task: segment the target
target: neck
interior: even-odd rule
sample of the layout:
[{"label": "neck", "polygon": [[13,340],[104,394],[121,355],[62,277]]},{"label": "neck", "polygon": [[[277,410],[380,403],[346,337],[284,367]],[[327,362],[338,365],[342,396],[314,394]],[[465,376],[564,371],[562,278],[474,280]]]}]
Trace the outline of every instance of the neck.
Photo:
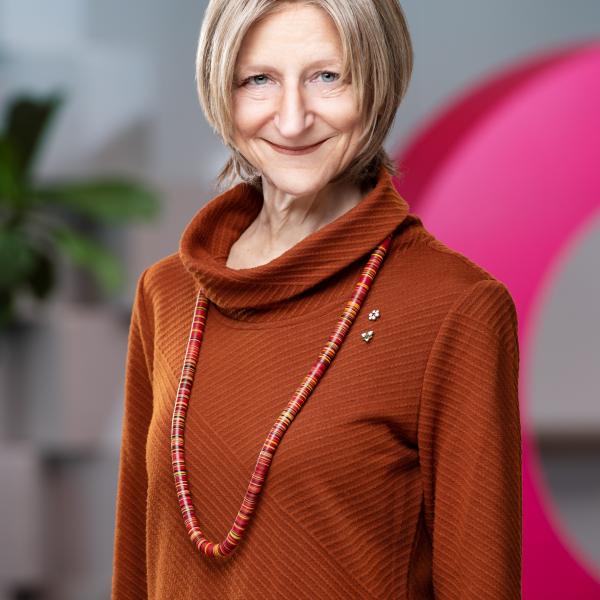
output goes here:
[{"label": "neck", "polygon": [[[336,219],[359,203],[362,199],[363,195],[358,187],[347,183],[329,185],[315,193],[296,195],[278,189],[263,177],[263,203],[260,213],[238,240],[237,248],[231,249],[238,254],[238,260],[259,264],[271,260],[284,252],[315,231]],[[245,254],[245,260],[240,254]]]}]

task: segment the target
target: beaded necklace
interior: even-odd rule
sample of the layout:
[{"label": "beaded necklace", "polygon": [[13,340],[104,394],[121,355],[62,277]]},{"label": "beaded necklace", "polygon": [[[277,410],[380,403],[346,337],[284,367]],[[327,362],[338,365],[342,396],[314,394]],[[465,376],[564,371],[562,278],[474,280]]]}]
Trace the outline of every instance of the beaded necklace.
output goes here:
[{"label": "beaded necklace", "polygon": [[219,543],[210,542],[204,535],[199,526],[189,487],[185,460],[184,437],[186,415],[207,316],[208,300],[202,287],[198,293],[171,424],[171,458],[177,496],[186,529],[191,540],[200,552],[212,558],[225,558],[235,550],[239,543],[254,511],[274,454],[287,429],[333,360],[360,309],[391,243],[393,234],[389,234],[373,251],[332,333],[315,362],[287,406],[281,413],[272,427],[261,449],[242,504],[233,524],[225,539]]}]

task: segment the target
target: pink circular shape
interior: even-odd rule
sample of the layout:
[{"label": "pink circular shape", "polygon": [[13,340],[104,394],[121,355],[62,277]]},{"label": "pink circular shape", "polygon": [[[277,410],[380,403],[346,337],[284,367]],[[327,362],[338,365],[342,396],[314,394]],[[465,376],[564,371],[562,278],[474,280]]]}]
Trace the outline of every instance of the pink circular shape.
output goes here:
[{"label": "pink circular shape", "polygon": [[525,391],[529,388],[530,351],[535,334],[540,307],[557,269],[600,208],[600,42],[592,42],[539,57],[513,68],[465,95],[432,123],[396,158],[405,176],[395,184],[431,233],[491,272],[508,286],[518,309],[521,363],[520,370],[520,392],[523,438],[523,598],[545,600],[573,598],[583,600],[600,598],[600,573],[571,543],[544,485],[535,438],[528,415]]}]

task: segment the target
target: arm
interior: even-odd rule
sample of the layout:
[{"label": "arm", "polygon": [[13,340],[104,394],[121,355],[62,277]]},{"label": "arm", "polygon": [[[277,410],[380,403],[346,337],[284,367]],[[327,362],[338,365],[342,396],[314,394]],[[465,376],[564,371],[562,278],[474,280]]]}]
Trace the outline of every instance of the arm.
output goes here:
[{"label": "arm", "polygon": [[152,402],[153,394],[151,380],[153,364],[153,322],[147,318],[144,296],[144,280],[147,270],[141,274],[138,282],[131,317],[125,374],[124,407],[116,504],[112,586],[111,599],[116,600],[147,599],[146,568],[146,513],[147,477],[145,455],[147,434],[152,412]]},{"label": "arm", "polygon": [[515,304],[503,283],[493,280],[484,280],[473,285],[456,302],[443,321],[431,351],[424,376],[418,426],[419,455],[423,482],[425,519],[433,548],[432,573],[435,598],[442,600],[519,600],[521,596],[522,498],[520,415],[518,397],[519,348]]}]

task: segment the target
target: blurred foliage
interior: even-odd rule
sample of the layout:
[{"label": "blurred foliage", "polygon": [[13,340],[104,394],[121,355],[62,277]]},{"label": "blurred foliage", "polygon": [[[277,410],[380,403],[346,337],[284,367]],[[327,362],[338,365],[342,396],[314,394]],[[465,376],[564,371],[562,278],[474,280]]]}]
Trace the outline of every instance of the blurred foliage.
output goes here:
[{"label": "blurred foliage", "polygon": [[86,223],[93,226],[110,226],[127,224],[139,220],[150,221],[159,213],[159,199],[154,190],[142,183],[122,178],[106,178],[38,183],[33,178],[34,165],[52,121],[63,102],[62,95],[53,95],[43,99],[21,96],[10,101],[0,132],[0,330],[18,320],[16,312],[16,298],[19,293],[26,292],[41,300],[47,299],[56,287],[58,261],[61,255],[92,275],[102,291],[110,295],[121,289],[125,279],[124,268],[115,256],[77,224]]}]

